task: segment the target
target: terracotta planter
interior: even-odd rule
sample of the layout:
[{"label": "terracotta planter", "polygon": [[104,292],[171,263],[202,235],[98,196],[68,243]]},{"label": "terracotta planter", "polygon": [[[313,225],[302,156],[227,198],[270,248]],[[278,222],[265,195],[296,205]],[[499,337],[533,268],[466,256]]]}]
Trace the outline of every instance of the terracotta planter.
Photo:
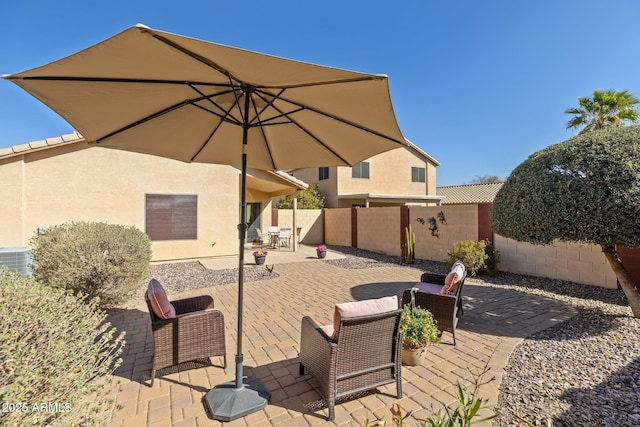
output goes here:
[{"label": "terracotta planter", "polygon": [[417,366],[422,365],[425,359],[427,352],[428,347],[429,346],[415,349],[402,348],[402,364],[410,366]]},{"label": "terracotta planter", "polygon": [[260,265],[264,264],[266,257],[267,256],[254,256],[256,265]]},{"label": "terracotta planter", "polygon": [[317,257],[321,259],[325,258],[326,254],[326,251],[317,251]]}]

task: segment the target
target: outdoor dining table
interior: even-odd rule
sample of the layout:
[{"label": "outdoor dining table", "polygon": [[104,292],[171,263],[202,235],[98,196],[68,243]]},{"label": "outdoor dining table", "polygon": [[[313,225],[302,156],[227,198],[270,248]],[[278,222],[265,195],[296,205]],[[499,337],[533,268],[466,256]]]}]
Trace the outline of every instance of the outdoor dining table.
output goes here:
[{"label": "outdoor dining table", "polygon": [[274,249],[278,248],[279,238],[279,230],[270,230],[268,231],[269,237],[269,246]]}]

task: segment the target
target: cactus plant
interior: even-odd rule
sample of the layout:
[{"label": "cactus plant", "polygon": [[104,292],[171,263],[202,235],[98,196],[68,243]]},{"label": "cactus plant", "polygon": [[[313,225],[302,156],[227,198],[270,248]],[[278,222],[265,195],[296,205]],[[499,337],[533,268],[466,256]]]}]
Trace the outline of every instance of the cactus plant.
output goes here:
[{"label": "cactus plant", "polygon": [[412,229],[410,224],[408,227],[405,227],[405,243],[401,247],[401,251],[400,260],[402,264],[413,264],[415,258],[414,254],[415,246],[415,235]]}]

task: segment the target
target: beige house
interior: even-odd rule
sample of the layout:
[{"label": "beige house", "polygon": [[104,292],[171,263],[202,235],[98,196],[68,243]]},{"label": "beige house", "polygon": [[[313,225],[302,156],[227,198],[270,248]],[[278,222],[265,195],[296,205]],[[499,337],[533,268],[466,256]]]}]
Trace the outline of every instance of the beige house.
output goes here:
[{"label": "beige house", "polygon": [[[27,246],[34,233],[47,227],[73,221],[93,221],[135,226],[150,235],[154,261],[197,258],[237,254],[240,195],[240,171],[231,166],[189,163],[158,157],[88,145],[78,133],[0,149],[0,179],[2,183],[0,211],[0,247]],[[271,225],[271,199],[306,188],[306,184],[282,172],[250,171],[247,180],[247,220],[250,225],[247,241],[251,241],[256,228],[265,229]]]},{"label": "beige house", "polygon": [[352,167],[331,167],[296,169],[289,173],[308,183],[317,183],[319,190],[325,197],[326,208],[339,208],[356,206],[367,207],[414,205],[426,206],[440,203],[443,197],[436,195],[436,168],[440,163],[408,140],[408,146],[388,151],[372,157]]}]

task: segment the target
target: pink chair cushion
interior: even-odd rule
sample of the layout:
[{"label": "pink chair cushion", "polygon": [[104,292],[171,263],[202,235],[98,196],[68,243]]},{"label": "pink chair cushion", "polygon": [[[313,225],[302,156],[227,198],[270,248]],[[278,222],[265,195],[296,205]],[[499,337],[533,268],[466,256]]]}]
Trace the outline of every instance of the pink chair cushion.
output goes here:
[{"label": "pink chair cushion", "polygon": [[414,285],[414,288],[416,288],[421,291],[424,292],[435,294],[440,294],[444,286],[442,285],[430,283],[420,282],[419,282]]},{"label": "pink chair cushion", "polygon": [[449,295],[455,293],[458,285],[464,274],[465,268],[464,264],[458,260],[452,266],[451,270],[448,274],[445,279],[445,285],[442,289],[440,293]]},{"label": "pink chair cushion", "polygon": [[326,326],[321,326],[320,329],[327,337],[333,339],[334,331],[333,325],[324,325]]},{"label": "pink chair cushion", "polygon": [[341,318],[361,316],[366,315],[393,311],[398,309],[398,303],[397,296],[394,295],[377,299],[373,299],[361,301],[343,303],[335,305],[333,325],[333,332],[332,339],[337,341],[338,337]]},{"label": "pink chair cushion", "polygon": [[165,290],[157,279],[151,279],[148,286],[147,293],[152,309],[158,318],[163,319],[176,318],[176,313],[175,309],[168,299]]}]

